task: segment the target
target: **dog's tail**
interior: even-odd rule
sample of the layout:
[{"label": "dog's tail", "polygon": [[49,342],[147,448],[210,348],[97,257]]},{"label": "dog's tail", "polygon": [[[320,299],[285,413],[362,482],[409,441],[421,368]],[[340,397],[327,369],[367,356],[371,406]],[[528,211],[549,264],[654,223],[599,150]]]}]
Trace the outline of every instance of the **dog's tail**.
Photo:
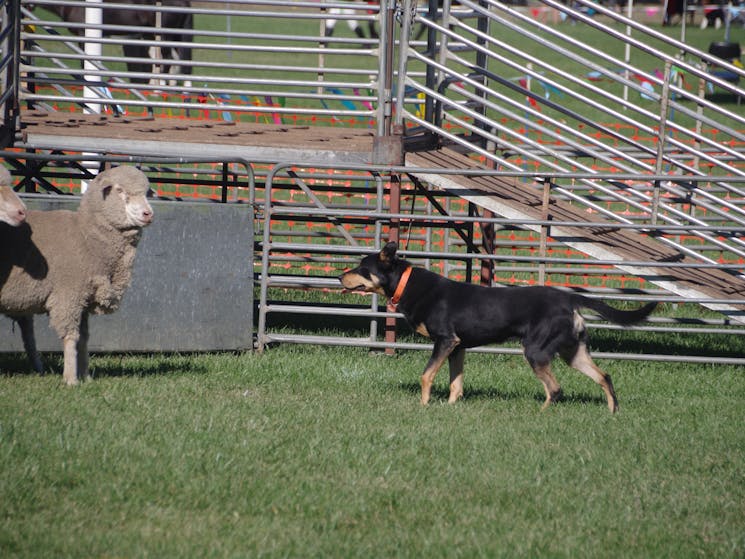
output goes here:
[{"label": "dog's tail", "polygon": [[635,310],[628,311],[620,310],[610,306],[598,299],[594,299],[575,294],[573,300],[576,309],[580,307],[588,308],[597,312],[605,319],[611,322],[621,325],[631,325],[639,322],[645,319],[657,306],[657,302],[651,302]]}]

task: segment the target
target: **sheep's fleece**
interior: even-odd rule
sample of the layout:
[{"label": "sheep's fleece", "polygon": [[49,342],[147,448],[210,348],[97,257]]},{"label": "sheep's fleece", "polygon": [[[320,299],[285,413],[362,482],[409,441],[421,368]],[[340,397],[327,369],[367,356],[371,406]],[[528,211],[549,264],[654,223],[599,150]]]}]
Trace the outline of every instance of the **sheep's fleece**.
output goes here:
[{"label": "sheep's fleece", "polygon": [[48,313],[52,327],[63,341],[64,357],[63,379],[69,385],[88,376],[88,313],[110,313],[116,310],[125,291],[129,285],[137,246],[144,228],[154,219],[152,209],[147,200],[149,185],[147,177],[135,167],[121,166],[101,173],[89,184],[77,210],[29,211],[26,222],[16,228],[0,224],[0,312],[18,321],[26,350],[36,370],[41,371],[42,367],[35,345],[33,330],[33,314]]},{"label": "sheep's fleece", "polygon": [[14,227],[18,226],[26,220],[26,207],[24,203],[12,189],[12,178],[9,172],[4,166],[0,165],[0,222],[6,223]]}]

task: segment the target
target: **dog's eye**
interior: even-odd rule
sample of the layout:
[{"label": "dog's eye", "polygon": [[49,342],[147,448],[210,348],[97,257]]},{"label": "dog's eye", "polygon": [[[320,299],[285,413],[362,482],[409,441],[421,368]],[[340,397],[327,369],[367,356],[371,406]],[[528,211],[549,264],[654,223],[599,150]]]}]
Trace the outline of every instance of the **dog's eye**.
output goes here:
[{"label": "dog's eye", "polygon": [[365,278],[365,279],[370,280],[371,278],[370,272],[366,269],[360,269],[359,272],[360,275]]}]

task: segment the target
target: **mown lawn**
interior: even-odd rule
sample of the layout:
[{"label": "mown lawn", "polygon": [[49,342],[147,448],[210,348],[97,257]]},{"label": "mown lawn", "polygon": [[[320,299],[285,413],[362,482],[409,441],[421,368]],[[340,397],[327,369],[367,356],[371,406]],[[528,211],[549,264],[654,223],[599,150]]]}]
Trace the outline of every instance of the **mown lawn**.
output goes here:
[{"label": "mown lawn", "polygon": [[467,359],[466,400],[454,406],[445,405],[447,373],[440,373],[433,405],[423,409],[418,402],[418,377],[427,355],[408,351],[393,357],[370,355],[363,349],[281,345],[259,355],[93,356],[94,380],[74,389],[63,387],[59,375],[30,375],[21,356],[0,355],[0,557],[23,557],[742,557],[745,552],[745,381],[742,367],[599,361],[613,376],[622,407],[618,416],[608,414],[600,389],[584,377],[556,366],[568,399],[544,413],[539,412],[543,390],[520,358],[472,354]]}]

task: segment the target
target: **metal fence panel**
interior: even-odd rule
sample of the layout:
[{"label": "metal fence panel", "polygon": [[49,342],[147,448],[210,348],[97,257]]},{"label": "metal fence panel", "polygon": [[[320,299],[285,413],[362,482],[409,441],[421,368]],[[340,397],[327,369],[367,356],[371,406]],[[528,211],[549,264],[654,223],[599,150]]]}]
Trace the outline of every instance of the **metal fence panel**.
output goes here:
[{"label": "metal fence panel", "polygon": [[[119,310],[112,315],[91,315],[89,348],[93,351],[196,351],[253,349],[253,211],[249,205],[156,201],[152,202],[155,218],[153,224],[145,229],[136,257],[131,286],[126,292]],[[47,316],[38,316],[35,321],[38,347],[43,351],[61,351],[61,341],[49,327]],[[23,351],[20,334],[7,317],[0,317],[0,351]],[[75,209],[78,202],[68,197],[26,198],[27,205],[33,209]]]}]

